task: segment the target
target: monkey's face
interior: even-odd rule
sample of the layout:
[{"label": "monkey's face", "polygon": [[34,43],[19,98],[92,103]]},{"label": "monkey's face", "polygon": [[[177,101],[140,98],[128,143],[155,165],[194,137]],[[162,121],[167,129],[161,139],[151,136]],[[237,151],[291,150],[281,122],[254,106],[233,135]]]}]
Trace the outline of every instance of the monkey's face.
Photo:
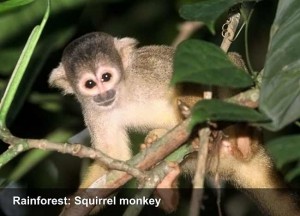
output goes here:
[{"label": "monkey's face", "polygon": [[50,83],[63,89],[65,93],[75,94],[83,106],[92,106],[97,109],[110,109],[117,103],[119,93],[122,89],[124,85],[122,81],[124,75],[127,67],[131,59],[128,59],[134,48],[137,42],[136,40],[128,38],[120,39],[115,38],[107,34],[98,32],[94,32],[83,36],[70,43],[65,49],[63,53],[61,66],[52,74]]},{"label": "monkey's face", "polygon": [[117,89],[118,91],[117,85],[121,78],[121,74],[118,68],[106,65],[101,65],[96,69],[95,73],[84,73],[80,76],[79,81],[77,85],[80,95],[90,100],[95,104],[101,107],[112,107],[116,100],[117,94]]}]

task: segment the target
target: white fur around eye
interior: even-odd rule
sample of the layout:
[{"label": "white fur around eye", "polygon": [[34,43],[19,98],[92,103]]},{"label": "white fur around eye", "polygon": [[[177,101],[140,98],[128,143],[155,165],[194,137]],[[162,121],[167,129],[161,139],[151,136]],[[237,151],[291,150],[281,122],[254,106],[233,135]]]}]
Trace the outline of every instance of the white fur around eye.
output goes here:
[{"label": "white fur around eye", "polygon": [[[96,95],[100,93],[100,89],[98,88],[99,82],[93,74],[85,73],[81,78],[80,76],[80,81],[78,83],[78,88],[81,94],[84,95],[88,96],[92,96]],[[86,87],[86,82],[90,80],[94,82],[95,82],[95,86],[92,88],[90,88]]]},{"label": "white fur around eye", "polygon": [[[97,73],[97,80],[102,83],[101,84],[103,87],[105,91],[112,89],[116,86],[119,81],[121,77],[121,72],[117,69],[113,67],[105,66],[101,66],[101,64],[98,68]],[[111,76],[109,80],[110,81],[103,82],[102,79],[103,79],[102,76],[107,73],[109,73]]]}]

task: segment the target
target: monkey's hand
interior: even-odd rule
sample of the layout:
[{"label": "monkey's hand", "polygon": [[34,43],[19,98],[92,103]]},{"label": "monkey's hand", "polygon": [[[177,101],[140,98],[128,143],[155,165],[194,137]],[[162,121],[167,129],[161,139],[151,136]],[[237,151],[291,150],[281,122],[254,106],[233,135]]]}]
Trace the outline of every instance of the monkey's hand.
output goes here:
[{"label": "monkey's hand", "polygon": [[150,131],[147,135],[144,141],[145,142],[140,145],[140,150],[144,150],[148,148],[156,141],[161,137],[166,134],[168,130],[166,129],[160,128],[162,129],[155,129]]},{"label": "monkey's hand", "polygon": [[[178,186],[177,188],[178,183],[177,179],[180,174],[180,168],[178,163],[172,162],[168,162],[168,166],[172,169],[159,184],[158,184],[156,192],[155,190],[155,195],[161,198],[162,201],[160,206],[165,212],[170,213],[176,210],[177,207],[179,202],[179,197]],[[169,130],[163,129],[155,129],[151,131],[150,131],[146,137],[144,141],[145,142],[140,145],[141,150],[144,150],[148,148],[157,140],[165,134]]]},{"label": "monkey's hand", "polygon": [[165,212],[170,213],[176,210],[179,202],[179,198],[178,183],[177,179],[180,174],[180,168],[178,163],[172,162],[168,162],[168,165],[171,170],[160,183],[157,187],[155,194],[162,199],[161,205],[160,206]]}]

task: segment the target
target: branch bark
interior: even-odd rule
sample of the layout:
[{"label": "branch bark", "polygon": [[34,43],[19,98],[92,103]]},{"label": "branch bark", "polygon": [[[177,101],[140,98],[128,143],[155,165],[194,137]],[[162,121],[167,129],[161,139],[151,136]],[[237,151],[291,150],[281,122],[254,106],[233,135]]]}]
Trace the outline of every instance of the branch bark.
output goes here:
[{"label": "branch bark", "polygon": [[240,13],[238,12],[229,17],[230,18],[226,21],[229,23],[224,24],[223,28],[227,25],[227,28],[223,29],[224,32],[225,33],[222,33],[224,38],[223,39],[221,46],[220,46],[223,51],[227,53],[228,50],[231,44],[234,40],[236,30],[238,26],[240,19]]}]

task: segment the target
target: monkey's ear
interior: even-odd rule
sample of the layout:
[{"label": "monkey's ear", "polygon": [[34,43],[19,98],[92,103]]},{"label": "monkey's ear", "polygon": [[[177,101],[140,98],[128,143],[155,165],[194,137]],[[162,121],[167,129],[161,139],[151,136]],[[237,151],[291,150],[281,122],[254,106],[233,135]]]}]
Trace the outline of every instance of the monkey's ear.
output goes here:
[{"label": "monkey's ear", "polygon": [[135,49],[136,49],[136,44],[137,46],[138,42],[137,40],[133,38],[126,37],[124,38],[120,38],[122,39],[115,38],[114,41],[115,46],[121,57],[124,68],[125,68],[130,64],[130,60],[131,60],[130,56]]},{"label": "monkey's ear", "polygon": [[66,75],[64,68],[61,62],[58,67],[52,70],[52,71],[49,78],[48,82],[51,87],[55,87],[60,89],[64,91],[62,92],[65,94],[73,94],[74,92],[74,91],[67,78]]}]

